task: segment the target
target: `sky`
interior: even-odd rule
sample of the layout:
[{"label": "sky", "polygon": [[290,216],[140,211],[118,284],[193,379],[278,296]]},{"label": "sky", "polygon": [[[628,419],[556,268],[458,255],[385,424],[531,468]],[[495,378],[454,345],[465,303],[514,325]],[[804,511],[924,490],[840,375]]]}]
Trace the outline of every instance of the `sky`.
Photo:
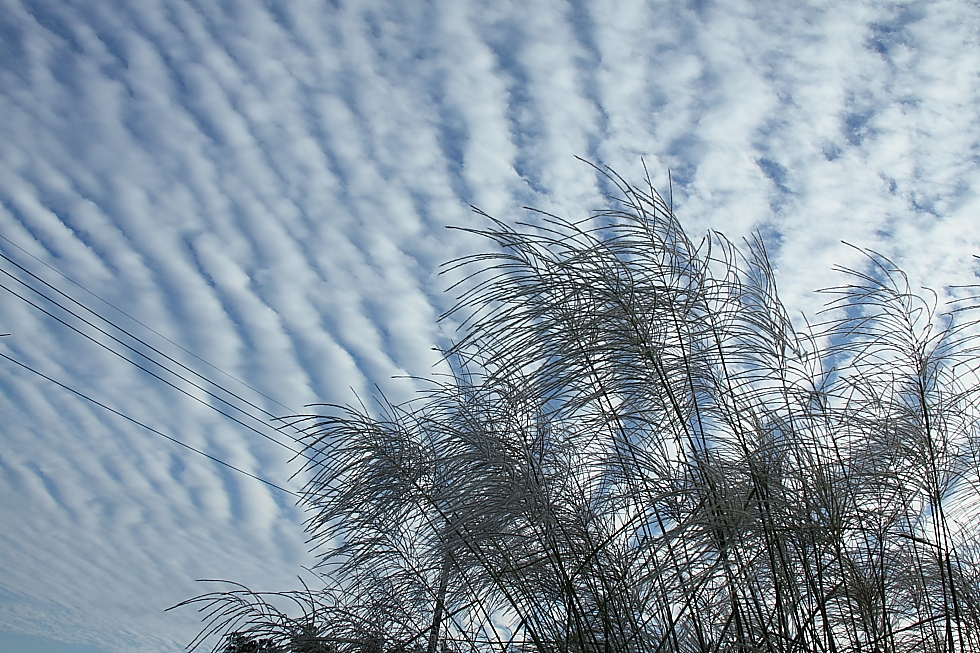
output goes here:
[{"label": "sky", "polygon": [[949,285],[977,283],[980,236],[980,9],[972,0],[866,1],[604,0],[0,0],[0,334],[0,431],[0,650],[84,653],[181,651],[201,626],[194,608],[164,609],[215,587],[195,579],[230,579],[264,591],[293,589],[311,564],[294,492],[303,484],[288,432],[274,418],[318,410],[310,405],[412,397],[416,385],[404,377],[433,375],[455,330],[437,318],[454,303],[439,264],[490,247],[477,237],[445,226],[479,227],[472,205],[506,221],[535,221],[524,205],[580,220],[607,202],[590,161],[642,186],[645,167],[694,240],[713,228],[738,241],[758,230],[767,242],[783,300],[793,315],[813,315],[824,301],[814,290],[841,282],[834,265],[864,266],[858,247],[881,252],[942,299]]}]

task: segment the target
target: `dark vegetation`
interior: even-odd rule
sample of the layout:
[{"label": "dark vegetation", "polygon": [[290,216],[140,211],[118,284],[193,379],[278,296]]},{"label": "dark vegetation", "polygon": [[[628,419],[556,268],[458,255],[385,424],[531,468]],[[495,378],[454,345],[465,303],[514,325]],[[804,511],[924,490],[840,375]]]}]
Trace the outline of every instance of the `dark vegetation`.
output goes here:
[{"label": "dark vegetation", "polygon": [[192,647],[210,639],[224,653],[260,651],[385,653],[398,651],[671,652],[944,652],[980,650],[980,578],[976,323],[972,298],[940,314],[932,294],[916,295],[890,261],[869,251],[864,269],[844,269],[846,284],[826,291],[830,309],[804,331],[796,331],[776,295],[773,274],[760,239],[738,247],[716,232],[695,245],[655,190],[630,187],[615,175],[615,207],[579,224],[540,213],[539,225],[514,228],[490,218],[484,235],[495,251],[447,264],[469,270],[452,317],[463,322],[460,341],[446,354],[456,372],[449,378],[433,378],[416,401],[398,406],[379,399],[376,408],[331,408],[325,414],[298,418],[312,462],[304,496],[323,587],[264,595],[239,586],[186,601],[202,610],[206,626]]}]

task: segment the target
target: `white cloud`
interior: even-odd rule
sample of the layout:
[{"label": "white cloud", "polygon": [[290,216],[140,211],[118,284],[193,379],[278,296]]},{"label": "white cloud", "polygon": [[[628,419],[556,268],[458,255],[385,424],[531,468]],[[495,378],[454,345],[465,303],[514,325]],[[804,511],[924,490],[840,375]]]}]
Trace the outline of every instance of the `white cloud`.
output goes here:
[{"label": "white cloud", "polygon": [[[505,219],[533,219],[519,209],[526,203],[577,219],[601,204],[595,173],[572,155],[592,156],[642,184],[641,156],[663,193],[672,170],[675,207],[694,237],[711,227],[736,238],[763,227],[789,304],[812,312],[820,300],[809,291],[833,282],[830,266],[860,261],[840,240],[877,249],[908,269],[916,285],[971,281],[977,252],[979,11],[970,2],[890,3],[645,3],[293,2],[279,8],[253,0],[216,4],[177,0],[133,1],[74,9],[70,4],[0,0],[0,115],[0,232],[39,261],[0,240],[0,250],[163,351],[275,414],[313,402],[347,402],[379,385],[394,398],[410,397],[412,385],[389,376],[430,373],[452,329],[434,321],[453,301],[440,292],[453,277],[437,277],[438,264],[484,245],[444,224],[477,225],[468,203]],[[0,494],[1,521],[0,612],[4,624],[129,650],[177,650],[198,626],[193,611],[162,614],[161,609],[198,591],[192,578],[224,576],[265,588],[289,587],[306,557],[298,510],[272,490],[168,443],[4,362],[0,367]],[[292,473],[287,452],[158,383],[4,292],[0,298],[1,350],[176,438],[280,484]],[[46,269],[42,262],[84,285],[161,334],[155,334]],[[179,347],[201,356],[255,390],[207,366]]]}]

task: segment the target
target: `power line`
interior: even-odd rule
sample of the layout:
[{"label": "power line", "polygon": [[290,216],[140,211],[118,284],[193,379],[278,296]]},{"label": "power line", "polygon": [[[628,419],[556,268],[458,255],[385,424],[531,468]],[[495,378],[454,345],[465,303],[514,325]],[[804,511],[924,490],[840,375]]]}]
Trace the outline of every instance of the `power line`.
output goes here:
[{"label": "power line", "polygon": [[297,498],[302,499],[302,495],[282,487],[200,450],[135,419],[73,388],[68,386],[21,362],[0,352],[1,357],[29,371],[86,400],[153,433],[183,447],[201,455],[217,463]]},{"label": "power line", "polygon": [[[265,421],[211,391],[103,329],[84,316],[77,313],[8,271],[0,269],[2,273],[88,326],[151,363],[234,410],[278,432],[287,425],[302,432],[293,422],[280,427],[272,427]],[[309,455],[278,440],[205,401],[81,330],[23,295],[0,283],[0,287],[116,356],[131,364],[176,390],[238,424],[301,457],[313,461]],[[189,367],[80,302],[29,270],[0,251],[0,257],[38,282],[100,320],[153,352],[248,406],[273,419],[279,419],[261,407]],[[299,495],[186,444],[106,405],[4,354],[0,354],[4,358],[92,403],[97,405],[183,447],[200,454],[213,461],[295,496]],[[174,342],[24,250],[8,239],[0,235],[5,240],[83,290],[214,369],[281,406],[286,407]],[[288,437],[300,445],[301,441],[284,433]]]},{"label": "power line", "polygon": [[[170,356],[72,297],[7,256],[0,251],[0,257],[56,293],[113,328],[127,336],[190,373],[271,418],[276,418],[276,416],[236,393],[224,387]],[[25,282],[6,271],[0,270],[7,275],[90,326],[96,329],[145,358],[205,392],[208,391],[135,349],[110,335],[89,321],[51,299]],[[216,396],[212,396],[237,409],[234,405]]]},{"label": "power line", "polygon": [[[7,286],[0,282],[0,287],[109,352],[142,370],[172,388],[266,439],[308,460],[313,460],[309,455],[286,444],[212,405],[115,350]],[[268,426],[264,421],[151,358],[131,345],[123,341],[5,270],[0,268],[0,272],[14,280],[72,316],[143,358],[249,418]],[[216,386],[235,397],[238,396],[212,382]],[[120,328],[115,327],[142,343],[139,339]],[[284,434],[295,442],[300,441]],[[273,428],[277,432],[281,432],[281,428]],[[9,259],[1,253],[0,258]],[[99,317],[111,325],[107,319]],[[243,399],[246,404],[254,405]],[[156,351],[150,345],[145,345]]]},{"label": "power line", "polygon": [[[112,303],[52,266],[1,234],[0,238],[23,253],[106,305],[125,316],[214,370],[233,380],[288,411],[293,412],[292,409],[260,391],[244,381],[225,371],[165,336],[137,318]],[[107,322],[129,335],[126,331],[90,309],[85,308]],[[6,259],[21,268],[27,270],[0,253]],[[33,273],[27,272],[38,279]],[[225,389],[230,394],[235,394]],[[47,285],[51,286],[42,280]]]}]

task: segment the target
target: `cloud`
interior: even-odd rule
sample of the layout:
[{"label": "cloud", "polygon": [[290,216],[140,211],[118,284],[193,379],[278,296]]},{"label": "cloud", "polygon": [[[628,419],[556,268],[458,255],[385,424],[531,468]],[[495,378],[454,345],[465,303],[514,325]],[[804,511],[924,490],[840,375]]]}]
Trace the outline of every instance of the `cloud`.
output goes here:
[{"label": "cloud", "polygon": [[[0,235],[0,251],[176,360],[255,404],[230,399],[258,419],[242,419],[269,436],[268,417],[304,410],[306,404],[368,400],[377,385],[394,400],[411,397],[415,385],[394,375],[427,375],[440,368],[434,347],[448,344],[454,325],[435,322],[454,300],[442,291],[456,276],[438,276],[439,264],[487,245],[446,225],[478,226],[471,203],[502,219],[535,220],[524,204],[580,219],[605,202],[594,170],[574,159],[579,154],[643,183],[642,156],[656,186],[666,194],[670,170],[674,206],[694,237],[711,227],[737,239],[761,228],[769,241],[784,297],[792,308],[813,311],[821,301],[810,291],[833,282],[832,264],[861,264],[840,239],[883,252],[908,269],[914,283],[936,287],[973,280],[977,202],[979,11],[969,2],[890,3],[665,2],[361,2],[217,3],[170,0],[87,4],[2,0],[0,15]],[[291,587],[307,556],[299,511],[286,496],[135,427],[19,368],[0,364],[0,519],[6,526],[0,534],[0,613],[12,628],[124,650],[177,650],[195,633],[197,614],[162,609],[201,590],[192,579],[221,576],[272,589]],[[291,453],[161,383],[4,291],[0,295],[1,351],[188,444],[281,485],[298,468]],[[35,295],[33,300],[116,351],[122,347]],[[191,395],[215,404],[200,388],[160,372]],[[173,369],[176,365],[127,336],[118,337]]]}]

